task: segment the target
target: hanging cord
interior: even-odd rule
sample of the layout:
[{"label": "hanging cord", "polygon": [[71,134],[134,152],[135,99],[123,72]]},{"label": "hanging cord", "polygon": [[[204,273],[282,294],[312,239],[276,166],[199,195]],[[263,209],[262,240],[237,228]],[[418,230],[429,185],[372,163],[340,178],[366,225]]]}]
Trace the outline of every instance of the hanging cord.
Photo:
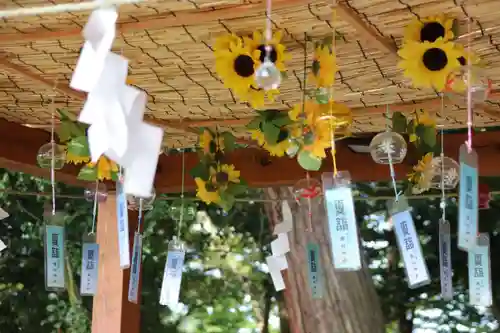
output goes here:
[{"label": "hanging cord", "polygon": [[[445,221],[445,217],[446,199],[444,183],[445,170],[444,161],[444,125],[442,125],[441,128],[440,132],[441,136],[441,150],[440,154],[441,160],[441,201],[440,206],[442,210],[442,221]],[[444,93],[441,93],[441,118],[444,118]]]},{"label": "hanging cord", "polygon": [[55,140],[55,101],[57,93],[56,89],[58,82],[57,76],[54,82],[53,93],[51,96],[50,108],[51,110],[51,135],[50,139],[51,155],[51,180],[52,202],[52,216],[55,216],[56,210],[56,202],[55,195],[56,197],[55,180],[55,151],[56,147]]},{"label": "hanging cord", "polygon": [[[308,230],[309,232],[313,232],[312,213],[312,200],[311,195],[309,195],[307,196],[308,206],[308,225],[309,223]],[[308,171],[306,174],[307,179],[308,187],[309,188],[312,190],[310,183],[310,176]]]},{"label": "hanging cord", "polygon": [[266,52],[264,61],[267,62],[267,61],[271,62],[271,56],[272,48],[271,44],[272,38],[272,22],[271,18],[272,4],[272,0],[267,0],[266,3],[266,23],[265,30],[266,28],[265,35],[265,50]]},{"label": "hanging cord", "polygon": [[471,60],[471,28],[472,18],[468,18],[468,35],[467,39],[468,43],[467,50],[467,131],[468,135],[467,146],[469,154],[472,150],[472,110],[472,91]]},{"label": "hanging cord", "polygon": [[[336,129],[333,113],[333,100],[334,88],[335,78],[329,90],[328,102],[330,105],[330,134],[331,148],[331,152],[333,167],[334,179],[338,173],[336,159],[335,131]],[[337,1],[335,0],[333,1],[332,16],[332,48],[331,52],[334,54],[333,60],[335,66],[336,64],[336,34],[337,12]]]},{"label": "hanging cord", "polygon": [[90,235],[94,235],[95,233],[95,229],[97,217],[98,198],[99,194],[99,181],[97,178],[96,182],[94,199],[93,208],[93,213],[91,230],[89,234]]},{"label": "hanging cord", "polygon": [[180,193],[181,201],[181,209],[180,216],[177,233],[177,239],[180,240],[181,229],[183,224],[184,214],[184,206],[185,176],[185,151],[186,150],[182,149],[182,170],[181,191],[181,195]]},{"label": "hanging cord", "polygon": [[[389,148],[391,147],[387,147],[387,154],[389,163],[390,173],[392,183],[395,195],[395,201],[398,202],[399,200],[400,193],[397,189],[396,177],[392,157],[391,151]],[[386,131],[389,132],[391,131],[389,125],[390,113],[389,106],[387,103],[386,108],[386,120],[387,118],[386,127]]]}]

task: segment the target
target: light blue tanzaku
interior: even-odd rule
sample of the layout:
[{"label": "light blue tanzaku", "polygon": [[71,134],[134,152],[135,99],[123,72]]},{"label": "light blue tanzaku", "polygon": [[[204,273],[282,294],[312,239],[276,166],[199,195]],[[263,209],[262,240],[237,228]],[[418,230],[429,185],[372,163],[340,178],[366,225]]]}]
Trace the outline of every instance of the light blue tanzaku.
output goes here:
[{"label": "light blue tanzaku", "polygon": [[465,251],[469,251],[475,248],[478,234],[478,161],[477,154],[472,148],[469,152],[467,145],[463,144],[460,149],[460,176],[459,199],[459,213],[458,236],[458,248],[459,248]]},{"label": "light blue tanzaku", "polygon": [[308,269],[309,285],[311,289],[312,297],[314,299],[319,299],[323,298],[323,280],[321,266],[320,253],[320,249],[317,243],[310,242],[307,245],[306,253],[308,261]]}]

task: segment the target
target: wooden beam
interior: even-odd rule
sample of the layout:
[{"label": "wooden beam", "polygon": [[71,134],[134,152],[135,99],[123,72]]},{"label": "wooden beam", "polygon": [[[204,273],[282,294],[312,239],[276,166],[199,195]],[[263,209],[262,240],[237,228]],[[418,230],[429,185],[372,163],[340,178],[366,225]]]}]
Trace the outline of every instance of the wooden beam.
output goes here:
[{"label": "wooden beam", "polygon": [[359,15],[353,7],[351,7],[347,1],[338,1],[336,8],[339,19],[349,24],[355,29],[361,40],[392,57],[398,57],[397,52],[398,49],[396,45],[392,40],[381,35],[372,27],[365,22]]},{"label": "wooden beam", "polygon": [[[147,29],[163,29],[173,27],[191,26],[200,25],[215,21],[242,18],[265,12],[265,6],[264,2],[257,2],[238,5],[222,5],[215,8],[177,11],[174,15],[171,13],[141,17],[139,22],[126,22],[117,24],[117,30],[121,33]],[[50,31],[44,28],[29,29],[26,33],[4,34],[0,35],[0,43],[19,43],[36,41],[41,40],[50,40],[66,38],[79,38],[81,35],[81,28]],[[273,0],[273,10],[308,4],[311,1],[305,0]]]},{"label": "wooden beam", "polygon": [[[99,258],[97,292],[93,299],[92,333],[140,333],[140,304],[133,304],[128,301],[128,289],[130,269],[121,270],[118,248],[118,240],[117,219],[116,198],[114,194],[109,194],[106,203],[99,203],[97,227],[97,241],[99,245]],[[129,211],[129,222],[131,253],[133,241],[134,232],[137,227],[137,212]]]},{"label": "wooden beam", "polygon": [[[226,155],[225,163],[234,164],[241,173],[242,177],[253,187],[260,187],[292,185],[297,181],[305,177],[306,173],[298,164],[295,159],[270,157],[267,152],[256,148],[247,148],[238,150]],[[49,177],[49,171],[39,168],[36,164],[36,155],[40,146],[49,141],[49,135],[46,131],[26,127],[0,119],[0,167],[7,168],[13,171],[20,171],[40,177]],[[353,152],[348,146],[350,138],[337,142],[337,162],[340,170],[349,170],[354,181],[361,182],[390,180],[389,173],[387,165],[378,165],[373,162],[369,154],[361,154]],[[496,176],[500,175],[497,162],[500,158],[500,136],[497,131],[475,133],[473,143],[479,155],[479,170],[481,176]],[[173,155],[160,155],[155,183],[156,193],[179,192],[181,188],[182,160],[180,153]],[[445,154],[457,160],[460,145],[466,140],[466,134],[445,134]],[[87,182],[78,181],[76,177],[80,168],[69,165],[55,175],[57,180],[69,184],[79,186],[87,186]],[[185,153],[186,171],[192,169],[200,160],[196,153]],[[411,170],[412,164],[408,163],[396,165],[396,173],[399,179],[405,178],[407,173]],[[310,173],[314,177],[319,177],[321,172],[332,171],[332,163],[331,158],[327,158],[323,163],[322,171]],[[195,190],[195,185],[191,176],[186,172],[185,179],[186,190]]]}]

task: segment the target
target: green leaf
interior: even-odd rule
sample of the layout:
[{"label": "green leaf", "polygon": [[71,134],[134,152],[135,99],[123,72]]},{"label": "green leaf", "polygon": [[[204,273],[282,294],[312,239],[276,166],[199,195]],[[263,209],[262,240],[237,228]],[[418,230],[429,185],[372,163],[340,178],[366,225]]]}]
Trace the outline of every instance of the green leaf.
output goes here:
[{"label": "green leaf", "polygon": [[221,135],[224,142],[224,149],[228,152],[230,152],[234,150],[236,146],[235,141],[237,140],[231,132],[223,132]]},{"label": "green leaf", "polygon": [[407,118],[400,112],[396,112],[393,114],[392,121],[392,129],[394,132],[401,133],[405,133],[407,129]]},{"label": "green leaf", "polygon": [[260,128],[261,120],[263,120],[259,117],[255,117],[257,118],[252,119],[246,126],[247,129],[252,130],[259,130]]},{"label": "green leaf", "polygon": [[304,151],[303,149],[298,155],[297,159],[300,166],[306,170],[313,171],[317,171],[321,168],[322,160],[312,155],[309,151]]},{"label": "green leaf", "polygon": [[64,121],[69,121],[73,122],[75,121],[75,117],[70,113],[64,109],[57,109],[58,114],[59,112],[59,117],[62,123]]},{"label": "green leaf", "polygon": [[263,126],[263,131],[265,138],[266,142],[270,144],[276,144],[279,136],[280,130],[280,128],[276,126],[271,122],[264,122],[262,128]]},{"label": "green leaf", "polygon": [[418,125],[416,128],[416,134],[422,141],[424,143],[430,148],[432,149],[435,147],[436,143],[436,132],[434,128],[430,126]]},{"label": "green leaf", "polygon": [[113,172],[112,170],[111,175],[111,180],[116,182],[117,180],[118,182],[118,172]]},{"label": "green leaf", "polygon": [[200,178],[204,181],[208,181],[210,177],[209,171],[209,167],[205,164],[201,163],[198,163],[194,168],[190,170],[190,173],[193,178]]},{"label": "green leaf", "polygon": [[81,168],[79,173],[77,177],[78,179],[88,181],[95,181],[97,178],[97,173],[98,169],[96,166],[90,167],[92,166],[85,165],[85,166]]},{"label": "green leaf", "polygon": [[86,136],[82,136],[71,139],[68,143],[67,146],[68,153],[80,157],[90,156],[88,141]]},{"label": "green leaf", "polygon": [[60,124],[60,126],[56,129],[56,133],[59,138],[60,141],[62,142],[66,142],[71,139],[72,135],[71,136],[72,132],[71,126],[72,128],[72,123],[65,121]]},{"label": "green leaf", "polygon": [[230,185],[225,192],[227,192],[232,195],[235,196],[242,194],[243,194],[247,191],[248,187],[246,185],[239,183],[230,183]]},{"label": "green leaf", "polygon": [[329,95],[327,90],[325,89],[317,89],[315,94],[316,100],[319,104],[328,104],[329,100]]},{"label": "green leaf", "polygon": [[318,60],[314,60],[312,64],[312,73],[316,76],[317,76],[320,69],[320,62]]},{"label": "green leaf", "polygon": [[225,191],[220,194],[220,196],[221,200],[220,205],[226,212],[230,211],[233,206],[235,202],[235,198],[232,194],[227,192],[228,191]]},{"label": "green leaf", "polygon": [[272,121],[275,126],[280,127],[286,126],[291,124],[294,122],[289,118],[287,113],[283,112],[283,115],[277,118]]}]

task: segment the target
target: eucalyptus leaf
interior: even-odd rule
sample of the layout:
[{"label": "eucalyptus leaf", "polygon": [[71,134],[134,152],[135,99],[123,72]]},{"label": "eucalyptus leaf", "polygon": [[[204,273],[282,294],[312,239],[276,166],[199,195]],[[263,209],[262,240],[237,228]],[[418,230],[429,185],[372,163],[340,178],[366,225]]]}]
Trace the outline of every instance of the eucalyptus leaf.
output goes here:
[{"label": "eucalyptus leaf", "polygon": [[252,119],[246,126],[247,129],[252,130],[258,130],[260,127],[261,122],[261,118],[259,117]]},{"label": "eucalyptus leaf", "polygon": [[201,163],[198,163],[194,168],[190,170],[190,173],[193,178],[200,178],[204,181],[208,181],[210,177],[209,171],[209,167],[205,164]]},{"label": "eucalyptus leaf", "polygon": [[222,138],[224,142],[224,149],[228,152],[230,152],[234,150],[236,146],[235,141],[236,143],[236,139],[232,133],[226,131],[221,134]]},{"label": "eucalyptus leaf", "polygon": [[87,137],[85,136],[80,136],[70,140],[67,144],[67,149],[68,153],[75,156],[82,157],[90,156],[90,152]]},{"label": "eucalyptus leaf", "polygon": [[322,160],[314,156],[308,151],[303,150],[297,155],[297,160],[300,166],[306,170],[313,171],[317,171],[321,168]]},{"label": "eucalyptus leaf", "polygon": [[407,119],[405,115],[400,112],[395,112],[392,117],[392,131],[399,133],[406,133],[407,129]]},{"label": "eucalyptus leaf", "polygon": [[95,166],[92,167],[88,165],[86,165],[81,168],[79,173],[77,177],[78,179],[88,181],[94,181],[97,179],[98,173],[98,168]]},{"label": "eucalyptus leaf", "polygon": [[280,128],[276,126],[271,122],[267,122],[263,124],[263,131],[265,139],[269,144],[276,144],[279,137],[280,129]]}]

